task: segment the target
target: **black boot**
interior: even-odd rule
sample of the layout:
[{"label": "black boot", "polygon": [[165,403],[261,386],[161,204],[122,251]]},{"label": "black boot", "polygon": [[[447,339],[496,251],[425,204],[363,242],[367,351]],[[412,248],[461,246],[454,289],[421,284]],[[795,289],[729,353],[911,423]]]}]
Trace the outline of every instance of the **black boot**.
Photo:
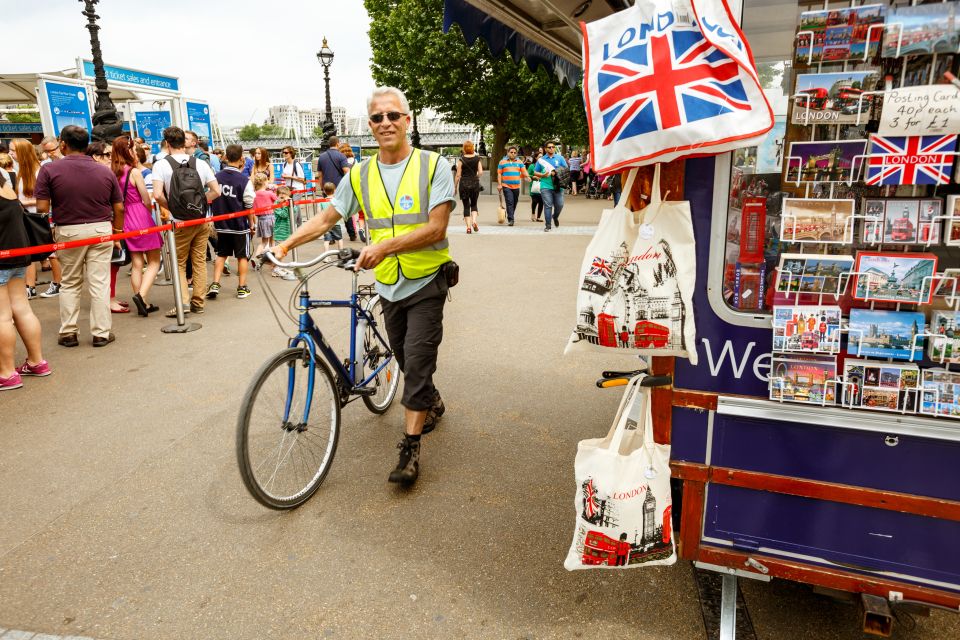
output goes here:
[{"label": "black boot", "polygon": [[445,411],[445,407],[438,391],[433,404],[428,410],[422,431],[422,434],[427,434],[434,430]]},{"label": "black boot", "polygon": [[406,485],[412,485],[417,479],[419,472],[419,465],[420,445],[419,436],[415,441],[406,436],[397,446],[400,451],[398,464],[394,470],[389,474],[389,481],[393,483],[400,483]]}]

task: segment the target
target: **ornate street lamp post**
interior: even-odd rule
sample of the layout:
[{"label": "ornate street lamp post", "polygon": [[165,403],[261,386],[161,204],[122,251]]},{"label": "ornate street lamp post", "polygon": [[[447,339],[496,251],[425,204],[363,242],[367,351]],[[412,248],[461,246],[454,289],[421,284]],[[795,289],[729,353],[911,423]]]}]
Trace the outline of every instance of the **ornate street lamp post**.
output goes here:
[{"label": "ornate street lamp post", "polygon": [[325,118],[322,126],[323,130],[323,138],[321,149],[325,150],[329,148],[329,138],[337,132],[333,121],[330,94],[330,81],[329,70],[334,58],[334,53],[329,47],[326,39],[324,36],[321,49],[316,55],[318,60],[323,67],[324,71],[325,91]]},{"label": "ornate street lamp post", "polygon": [[93,127],[91,133],[92,139],[110,143],[122,132],[122,123],[115,106],[110,97],[98,35],[100,28],[95,21],[100,18],[95,12],[95,6],[100,0],[79,0],[86,6],[82,13],[88,20],[87,28],[90,34],[90,39],[95,75],[96,96],[95,111],[92,116]]}]

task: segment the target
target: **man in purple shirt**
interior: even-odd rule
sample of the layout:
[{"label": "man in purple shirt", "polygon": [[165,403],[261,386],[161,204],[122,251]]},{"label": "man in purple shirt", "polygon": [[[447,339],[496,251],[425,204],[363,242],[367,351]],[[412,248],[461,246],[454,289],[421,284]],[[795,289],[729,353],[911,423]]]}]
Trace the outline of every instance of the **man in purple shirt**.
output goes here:
[{"label": "man in purple shirt", "polygon": [[[52,212],[55,242],[60,243],[120,233],[123,227],[123,199],[117,179],[111,170],[83,153],[89,142],[88,131],[72,124],[61,131],[60,140],[61,160],[41,166],[35,189],[38,213]],[[94,347],[104,346],[114,341],[110,307],[110,260],[114,243],[104,242],[75,248],[58,250],[63,272],[59,299],[61,322],[58,344],[67,347],[78,346],[78,322],[81,290],[85,276],[90,297],[90,325]]]},{"label": "man in purple shirt", "polygon": [[[339,139],[335,136],[331,136],[328,143],[330,147],[318,156],[317,161],[316,183],[319,193],[322,185],[328,182],[338,186],[342,178],[348,173],[351,166],[347,158],[339,149]],[[356,241],[356,232],[351,215],[345,222],[350,241]]]}]

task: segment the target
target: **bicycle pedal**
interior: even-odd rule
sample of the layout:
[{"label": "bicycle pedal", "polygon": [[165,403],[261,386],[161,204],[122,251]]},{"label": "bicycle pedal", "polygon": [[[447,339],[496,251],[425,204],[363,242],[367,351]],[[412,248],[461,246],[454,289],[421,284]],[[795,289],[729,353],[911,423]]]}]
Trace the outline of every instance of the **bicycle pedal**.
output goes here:
[{"label": "bicycle pedal", "polygon": [[377,388],[373,387],[363,387],[361,388],[355,388],[350,391],[355,395],[362,396],[372,396],[377,394]]}]

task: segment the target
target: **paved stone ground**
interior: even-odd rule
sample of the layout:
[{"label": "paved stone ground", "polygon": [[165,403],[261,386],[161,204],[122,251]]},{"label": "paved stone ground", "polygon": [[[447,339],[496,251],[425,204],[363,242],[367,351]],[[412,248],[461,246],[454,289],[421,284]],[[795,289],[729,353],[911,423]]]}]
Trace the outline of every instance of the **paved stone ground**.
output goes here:
[{"label": "paved stone ground", "polygon": [[[481,234],[463,235],[452,222],[451,244],[463,274],[447,310],[438,381],[449,411],[437,431],[424,438],[423,473],[414,489],[402,492],[386,483],[402,424],[399,404],[378,418],[356,403],[347,407],[337,457],[325,484],[309,503],[291,513],[263,510],[245,493],[233,453],[238,402],[256,367],[285,341],[267,308],[260,280],[252,280],[253,297],[240,301],[227,295],[209,304],[200,331],[184,335],[162,335],[162,317],[114,316],[117,343],[95,351],[84,334],[79,349],[56,347],[56,300],[37,300],[34,307],[44,323],[46,354],[56,373],[0,398],[0,625],[11,630],[0,638],[76,636],[115,640],[205,638],[626,638],[692,640],[704,634],[689,564],[620,572],[565,572],[562,567],[574,520],[573,460],[577,441],[606,432],[619,399],[617,391],[600,391],[592,385],[600,370],[634,363],[622,357],[560,356],[574,315],[572,301],[579,263],[601,204],[571,198],[559,233],[544,234],[523,215],[514,229],[486,223],[495,218],[495,199],[483,197]],[[859,638],[856,610],[815,596],[802,586],[779,582],[743,586],[759,638]],[[900,626],[897,637],[914,640],[959,637],[958,619],[937,611],[912,631]],[[343,293],[345,274],[331,269],[317,278],[314,293]],[[347,329],[342,314],[318,315],[337,343]],[[171,288],[157,288],[154,300],[169,309]],[[292,283],[269,282],[281,294],[292,292]]]}]

